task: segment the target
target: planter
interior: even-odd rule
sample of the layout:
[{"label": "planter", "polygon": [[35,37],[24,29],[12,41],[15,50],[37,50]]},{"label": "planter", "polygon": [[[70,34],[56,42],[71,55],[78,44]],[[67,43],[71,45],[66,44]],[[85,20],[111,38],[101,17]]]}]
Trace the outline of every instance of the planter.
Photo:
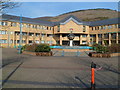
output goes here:
[{"label": "planter", "polygon": [[102,57],[100,58],[104,57],[108,57],[107,58],[115,56],[120,56],[120,53],[103,53],[105,54],[101,53],[91,52],[89,54],[90,57],[100,57],[98,58]]},{"label": "planter", "polygon": [[112,56],[111,55],[110,53],[102,53],[90,52],[89,55],[91,57],[96,57],[100,58],[104,57],[108,58]]},{"label": "planter", "polygon": [[23,54],[31,55],[38,56],[52,56],[54,54],[51,52],[33,52],[27,51],[23,51],[22,55]]}]

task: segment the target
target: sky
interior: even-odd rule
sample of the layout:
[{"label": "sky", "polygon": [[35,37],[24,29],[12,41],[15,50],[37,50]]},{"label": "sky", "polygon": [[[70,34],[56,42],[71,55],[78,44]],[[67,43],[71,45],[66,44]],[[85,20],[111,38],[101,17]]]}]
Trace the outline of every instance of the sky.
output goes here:
[{"label": "sky", "polygon": [[116,2],[20,2],[21,4],[20,6],[13,9],[9,9],[11,10],[7,11],[7,14],[19,16],[22,15],[23,17],[27,17],[34,18],[48,16],[55,16],[65,13],[78,10],[91,9],[99,8],[103,8],[115,10],[119,11],[118,10],[118,3]]}]

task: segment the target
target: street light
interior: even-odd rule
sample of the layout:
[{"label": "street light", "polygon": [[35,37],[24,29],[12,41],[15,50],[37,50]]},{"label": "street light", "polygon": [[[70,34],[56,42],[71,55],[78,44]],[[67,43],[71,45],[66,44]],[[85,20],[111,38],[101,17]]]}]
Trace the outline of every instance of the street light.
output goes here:
[{"label": "street light", "polygon": [[22,15],[20,15],[20,38],[19,45],[18,49],[19,47],[19,52],[17,53],[21,54],[21,50],[22,46],[21,43],[22,45]]}]

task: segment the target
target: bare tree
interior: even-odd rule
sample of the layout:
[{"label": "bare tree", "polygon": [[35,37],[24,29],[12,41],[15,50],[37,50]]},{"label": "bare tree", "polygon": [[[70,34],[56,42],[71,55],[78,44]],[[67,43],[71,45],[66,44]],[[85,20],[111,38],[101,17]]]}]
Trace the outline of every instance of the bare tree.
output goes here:
[{"label": "bare tree", "polygon": [[15,2],[12,0],[0,0],[0,13],[4,13],[6,10],[11,9],[15,7],[17,7],[21,4],[19,2]]}]

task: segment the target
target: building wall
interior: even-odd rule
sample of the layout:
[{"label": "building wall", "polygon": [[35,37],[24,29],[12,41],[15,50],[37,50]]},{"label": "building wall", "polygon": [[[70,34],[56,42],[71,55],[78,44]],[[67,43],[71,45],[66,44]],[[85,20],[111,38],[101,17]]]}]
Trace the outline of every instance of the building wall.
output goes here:
[{"label": "building wall", "polygon": [[[64,24],[57,25],[53,27],[40,25],[35,25],[28,23],[22,23],[23,26],[22,29],[23,34],[22,37],[23,42],[22,45],[28,44],[33,42],[42,43],[53,44],[57,44],[64,45],[62,44],[69,41],[67,37],[67,36],[70,32],[71,28],[72,29],[74,30],[72,32],[76,35],[74,39],[74,43],[75,41],[77,45],[86,44],[91,45],[94,43],[92,42],[97,43],[106,44],[106,42],[110,45],[115,42],[116,43],[120,43],[120,30],[118,28],[118,24],[108,25],[101,26],[97,26],[93,27],[84,25],[77,24],[77,23],[71,20],[70,21],[63,25]],[[20,35],[20,26],[19,22],[1,21],[0,26],[0,46],[7,47],[15,47],[19,45]],[[3,22],[5,23],[2,23]]]}]

